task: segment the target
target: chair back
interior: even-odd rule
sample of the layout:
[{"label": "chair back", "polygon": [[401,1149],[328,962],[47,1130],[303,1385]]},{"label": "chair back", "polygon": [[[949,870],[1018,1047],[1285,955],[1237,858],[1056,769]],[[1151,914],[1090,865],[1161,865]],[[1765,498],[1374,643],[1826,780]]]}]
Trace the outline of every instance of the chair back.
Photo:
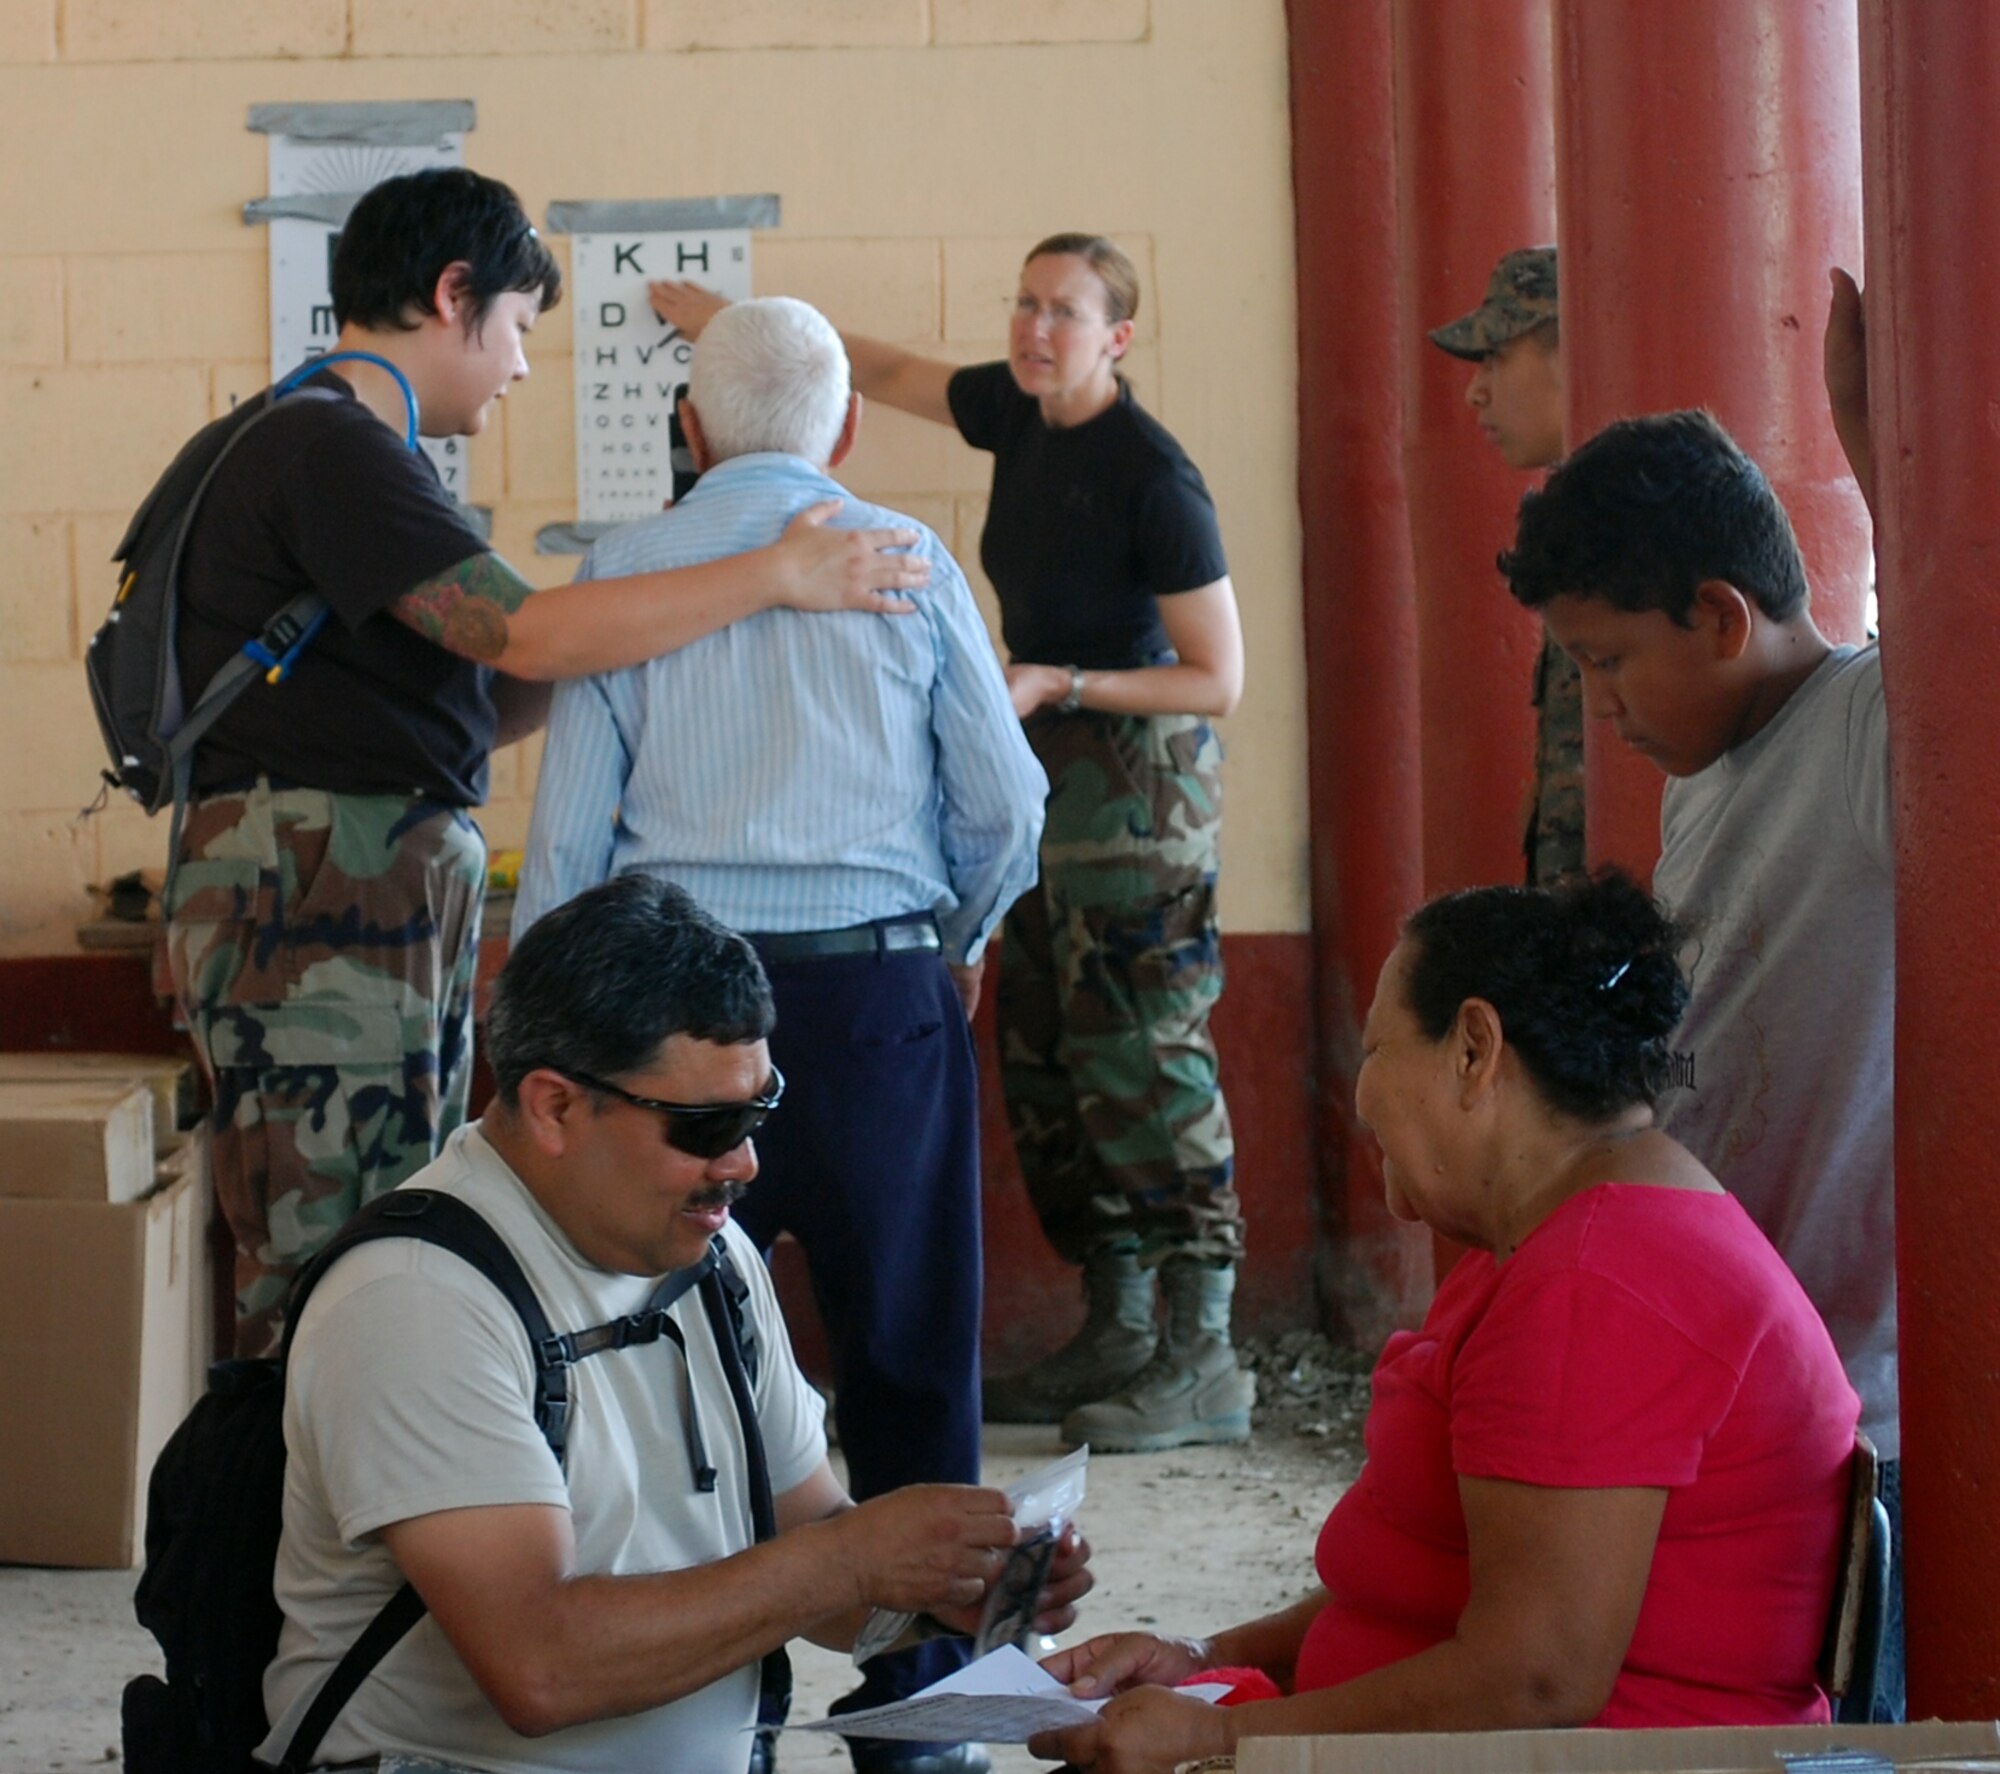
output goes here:
[{"label": "chair back", "polygon": [[1871,1439],[1858,1432],[1852,1458],[1846,1526],[1818,1668],[1819,1683],[1833,1702],[1848,1701],[1842,1715],[1852,1717],[1872,1699],[1875,1666],[1886,1615],[1891,1535],[1886,1511],[1877,1494],[1879,1459]]}]

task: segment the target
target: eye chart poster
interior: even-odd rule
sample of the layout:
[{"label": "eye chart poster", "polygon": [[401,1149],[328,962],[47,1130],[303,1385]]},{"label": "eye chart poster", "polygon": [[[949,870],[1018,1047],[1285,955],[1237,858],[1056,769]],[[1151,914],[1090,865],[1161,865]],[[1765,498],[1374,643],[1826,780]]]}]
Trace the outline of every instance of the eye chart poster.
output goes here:
[{"label": "eye chart poster", "polygon": [[676,414],[692,355],[690,341],[655,317],[647,297],[648,282],[665,277],[698,282],[733,300],[751,295],[751,229],[778,225],[780,205],[775,195],[686,200],[554,203],[546,229],[571,236],[578,492],[577,535],[586,537],[601,528],[656,513],[690,483],[693,472]]},{"label": "eye chart poster", "polygon": [[[463,165],[464,135],[476,125],[471,101],[411,101],[407,102],[260,105],[251,108],[248,128],[268,136],[269,197],[245,205],[245,221],[269,226],[272,380],[333,349],[337,332],[330,296],[330,268],[341,227],[360,196],[386,178],[433,167]],[[465,438],[425,438],[422,442],[452,497],[464,501],[467,487]]]}]

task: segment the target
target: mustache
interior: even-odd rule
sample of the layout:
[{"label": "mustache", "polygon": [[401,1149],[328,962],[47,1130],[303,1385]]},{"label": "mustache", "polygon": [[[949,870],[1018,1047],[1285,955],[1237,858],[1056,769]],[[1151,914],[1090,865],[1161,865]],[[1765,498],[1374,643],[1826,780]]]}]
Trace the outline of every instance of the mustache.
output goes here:
[{"label": "mustache", "polygon": [[725,1180],[708,1186],[690,1195],[685,1205],[699,1212],[719,1207],[725,1208],[732,1207],[746,1195],[750,1186],[747,1181]]}]

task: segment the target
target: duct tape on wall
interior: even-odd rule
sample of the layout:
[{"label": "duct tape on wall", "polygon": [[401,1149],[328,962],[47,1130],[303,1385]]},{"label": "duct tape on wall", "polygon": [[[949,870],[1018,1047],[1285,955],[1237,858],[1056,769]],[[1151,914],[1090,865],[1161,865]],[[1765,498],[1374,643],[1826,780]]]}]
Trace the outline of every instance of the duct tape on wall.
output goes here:
[{"label": "duct tape on wall", "polygon": [[775,228],[780,225],[781,201],[775,193],[701,198],[646,200],[559,201],[549,205],[544,226],[550,234],[656,234]]},{"label": "duct tape on wall", "polygon": [[438,147],[449,137],[466,133],[476,128],[476,107],[472,100],[420,100],[414,101],[261,104],[251,106],[247,126],[251,132],[286,136],[297,142],[354,144],[387,147]]}]

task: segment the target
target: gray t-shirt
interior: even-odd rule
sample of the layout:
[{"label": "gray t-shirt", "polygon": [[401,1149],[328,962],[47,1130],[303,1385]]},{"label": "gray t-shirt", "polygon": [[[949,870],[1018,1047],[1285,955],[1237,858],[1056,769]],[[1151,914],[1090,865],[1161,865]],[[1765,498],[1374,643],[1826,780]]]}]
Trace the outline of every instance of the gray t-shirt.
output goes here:
[{"label": "gray t-shirt", "polygon": [[1840,647],[1804,682],[1765,728],[1701,773],[1666,786],[1656,892],[1696,934],[1690,1010],[1675,1040],[1675,1085],[1662,1100],[1662,1123],[1733,1191],[1786,1260],[1823,1317],[1863,1406],[1862,1426],[1886,1459],[1899,1456],[1893,1217],[1894,894],[1887,722],[1878,650]]},{"label": "gray t-shirt", "polygon": [[[437,1511],[493,1504],[547,1504],[571,1511],[579,1573],[632,1574],[686,1568],[727,1557],[753,1544],[742,1438],[706,1313],[692,1293],[672,1309],[686,1339],[686,1364],[671,1339],[587,1359],[574,1368],[568,1483],[532,1419],[533,1370],[521,1322],[500,1293],[460,1258],[412,1239],[370,1243],[341,1260],[310,1300],[296,1336],[284,1416],[288,1461],[275,1589],[286,1618],[264,1696],[275,1726],[261,1753],[275,1763],[322,1678],[402,1581],[378,1534],[383,1525]],[[668,1706],[526,1739],[507,1728],[428,1615],[368,1677],[324,1740],[318,1759],[332,1764],[397,1751],[509,1774],[631,1774],[638,1769],[744,1770],[759,1685],[754,1663]],[[516,1254],[555,1328],[582,1329],[643,1308],[656,1278],[607,1273],[585,1261],[473,1124],[454,1133],[441,1157],[405,1185],[455,1193],[477,1208]],[[733,1226],[726,1228],[761,1357],[755,1395],[775,1493],[805,1481],[825,1456],[820,1400],[797,1370],[772,1287],[754,1247]],[[690,1373],[716,1488],[705,1495],[694,1485],[685,1427]]]}]

